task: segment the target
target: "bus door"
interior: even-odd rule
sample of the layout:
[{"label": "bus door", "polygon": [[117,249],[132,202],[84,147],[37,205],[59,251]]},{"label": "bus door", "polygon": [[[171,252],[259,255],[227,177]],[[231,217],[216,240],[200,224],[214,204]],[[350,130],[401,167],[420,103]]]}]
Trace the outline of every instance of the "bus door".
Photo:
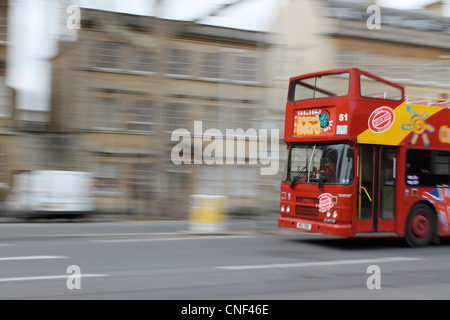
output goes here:
[{"label": "bus door", "polygon": [[364,233],[391,233],[395,231],[395,174],[396,168],[397,148],[388,146],[360,145],[358,159],[358,186],[356,220],[356,235],[364,235]]}]

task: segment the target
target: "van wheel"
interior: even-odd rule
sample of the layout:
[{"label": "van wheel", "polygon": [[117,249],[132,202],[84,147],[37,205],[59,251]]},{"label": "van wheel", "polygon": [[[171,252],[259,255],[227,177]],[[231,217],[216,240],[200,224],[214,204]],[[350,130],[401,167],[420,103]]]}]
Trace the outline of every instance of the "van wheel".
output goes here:
[{"label": "van wheel", "polygon": [[437,229],[437,219],[435,213],[427,205],[423,204],[418,204],[413,207],[408,216],[406,225],[405,236],[406,240],[410,246],[415,247],[420,247],[429,245],[435,238],[436,233]]}]

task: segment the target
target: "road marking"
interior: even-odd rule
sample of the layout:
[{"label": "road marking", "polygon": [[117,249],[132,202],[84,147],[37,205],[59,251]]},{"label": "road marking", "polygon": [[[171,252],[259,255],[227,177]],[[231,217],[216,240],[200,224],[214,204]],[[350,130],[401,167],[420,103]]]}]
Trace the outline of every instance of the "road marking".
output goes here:
[{"label": "road marking", "polygon": [[215,267],[216,269],[237,270],[267,269],[278,268],[308,267],[329,266],[343,265],[360,264],[376,263],[393,262],[399,262],[412,261],[425,260],[420,258],[396,257],[386,258],[362,259],[344,260],[324,261],[308,262],[294,263],[276,264],[254,265],[228,266],[223,266]]},{"label": "road marking", "polygon": [[146,233],[95,233],[87,234],[83,233],[71,234],[62,234],[40,235],[36,235],[34,236],[41,237],[47,237],[51,238],[52,237],[95,237],[116,236],[157,236],[174,235],[181,234],[178,232],[164,232],[154,233],[148,232]]},{"label": "road marking", "polygon": [[[75,277],[72,275],[52,275],[48,276],[40,276],[22,277],[2,278],[0,278],[0,282],[10,282],[29,281],[52,280],[59,279],[68,279],[68,277]],[[103,274],[82,274],[78,277],[82,278],[103,277],[107,277],[111,275]]]},{"label": "road marking", "polygon": [[200,240],[223,239],[229,239],[248,238],[252,238],[255,236],[244,236],[234,235],[212,236],[208,236],[184,236],[174,237],[156,238],[152,238],[130,239],[122,239],[100,240],[94,240],[94,242],[108,243],[112,243],[145,242],[169,241],[179,241],[196,240]]},{"label": "road marking", "polygon": [[0,257],[0,261],[9,261],[28,260],[43,260],[62,259],[66,259],[69,257],[65,256],[51,256],[41,255],[39,256],[26,256],[6,257]]}]

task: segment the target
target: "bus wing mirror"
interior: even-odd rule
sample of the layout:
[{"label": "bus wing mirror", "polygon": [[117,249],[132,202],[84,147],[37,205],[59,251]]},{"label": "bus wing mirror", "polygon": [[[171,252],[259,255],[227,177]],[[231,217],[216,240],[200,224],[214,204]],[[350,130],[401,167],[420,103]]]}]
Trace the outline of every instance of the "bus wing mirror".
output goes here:
[{"label": "bus wing mirror", "polygon": [[347,150],[347,158],[353,158],[354,153],[354,149],[353,147],[349,147]]},{"label": "bus wing mirror", "polygon": [[324,158],[322,158],[320,159],[319,180],[318,185],[319,189],[323,191],[323,184],[326,177],[325,178],[324,162]]},{"label": "bus wing mirror", "polygon": [[319,172],[319,181],[318,185],[320,190],[323,191],[323,184],[326,177],[325,176],[325,172],[322,168]]}]

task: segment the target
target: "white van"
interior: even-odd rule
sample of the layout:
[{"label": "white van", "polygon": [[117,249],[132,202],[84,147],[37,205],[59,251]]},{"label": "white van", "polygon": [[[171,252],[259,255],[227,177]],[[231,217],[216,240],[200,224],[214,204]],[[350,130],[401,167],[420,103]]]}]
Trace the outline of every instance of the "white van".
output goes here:
[{"label": "white van", "polygon": [[22,217],[47,216],[55,215],[60,216],[75,216],[88,214],[94,211],[94,200],[92,190],[92,186],[93,180],[91,174],[86,172],[60,171],[40,170],[42,171],[31,171],[18,174],[14,176],[12,190],[6,202],[6,209],[9,214]]}]

